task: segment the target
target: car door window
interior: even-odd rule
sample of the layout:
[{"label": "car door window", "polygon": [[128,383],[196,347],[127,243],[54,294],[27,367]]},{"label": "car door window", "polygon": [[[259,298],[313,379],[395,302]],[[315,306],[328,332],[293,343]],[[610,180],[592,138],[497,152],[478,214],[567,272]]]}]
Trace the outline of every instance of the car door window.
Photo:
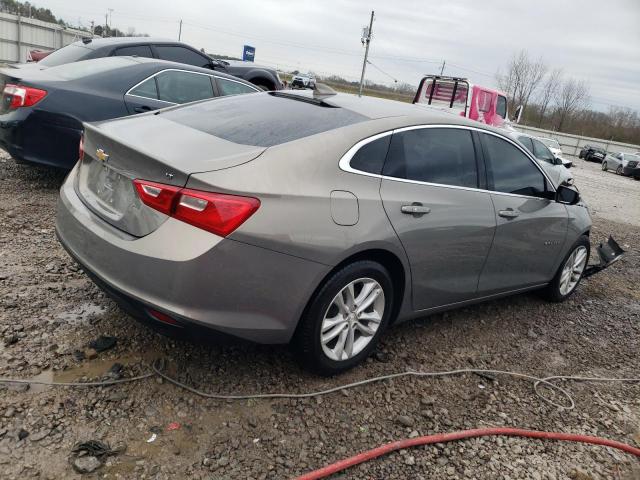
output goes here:
[{"label": "car door window", "polygon": [[470,130],[463,129],[441,128],[428,128],[398,132],[393,134],[383,172],[385,176],[439,184],[478,188],[478,177],[474,146]]},{"label": "car door window", "polygon": [[514,145],[503,139],[489,134],[480,134],[488,161],[488,169],[492,190],[499,192],[531,196],[542,196],[547,188],[545,178],[538,167],[519,149]]},{"label": "car door window", "polygon": [[532,141],[534,149],[533,152],[536,158],[537,158],[553,165],[556,164],[554,155],[551,152],[543,143],[537,140],[533,139]]},{"label": "car door window", "polygon": [[213,87],[211,81],[211,77],[207,75],[182,71],[165,71],[156,76],[159,99],[165,101],[180,104],[210,98],[214,96]]},{"label": "car door window", "polygon": [[153,54],[149,45],[138,45],[134,46],[122,47],[115,50],[114,55],[117,56],[137,56],[142,57],[153,58]]},{"label": "car door window", "polygon": [[160,59],[192,65],[200,67],[210,67],[212,62],[209,57],[184,47],[179,46],[161,45],[156,45],[155,48]]},{"label": "car door window", "polygon": [[247,85],[243,83],[225,79],[217,77],[216,80],[220,94],[221,96],[229,95],[233,95],[249,93],[254,93],[259,90],[255,88]]},{"label": "car door window", "polygon": [[529,137],[523,136],[519,136],[518,139],[527,149],[529,152],[534,153],[533,145],[532,143],[532,139]]},{"label": "car door window", "polygon": [[158,93],[155,79],[156,78],[152,77],[143,82],[128,92],[128,94],[137,96],[142,97],[154,99],[158,99]]}]

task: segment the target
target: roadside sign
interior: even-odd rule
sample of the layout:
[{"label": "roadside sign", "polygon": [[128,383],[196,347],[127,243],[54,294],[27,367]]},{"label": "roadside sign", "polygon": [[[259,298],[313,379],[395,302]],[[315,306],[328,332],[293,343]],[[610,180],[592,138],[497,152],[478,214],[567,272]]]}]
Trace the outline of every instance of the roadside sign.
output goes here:
[{"label": "roadside sign", "polygon": [[243,61],[248,61],[253,62],[255,57],[255,47],[250,46],[248,45],[244,45],[243,50],[243,55],[242,57]]}]

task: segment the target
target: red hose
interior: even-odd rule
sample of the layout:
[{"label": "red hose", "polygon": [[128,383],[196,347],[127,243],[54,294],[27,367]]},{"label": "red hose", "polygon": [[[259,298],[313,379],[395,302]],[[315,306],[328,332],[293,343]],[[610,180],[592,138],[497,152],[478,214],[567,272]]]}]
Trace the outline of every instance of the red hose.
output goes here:
[{"label": "red hose", "polygon": [[578,442],[611,447],[636,456],[640,458],[640,449],[624,443],[593,436],[555,432],[549,432],[511,428],[482,428],[441,434],[437,434],[419,437],[392,442],[345,459],[298,477],[297,480],[314,480],[324,478],[353,466],[397,450],[422,445],[444,443],[464,439],[486,436],[515,436],[542,439]]}]

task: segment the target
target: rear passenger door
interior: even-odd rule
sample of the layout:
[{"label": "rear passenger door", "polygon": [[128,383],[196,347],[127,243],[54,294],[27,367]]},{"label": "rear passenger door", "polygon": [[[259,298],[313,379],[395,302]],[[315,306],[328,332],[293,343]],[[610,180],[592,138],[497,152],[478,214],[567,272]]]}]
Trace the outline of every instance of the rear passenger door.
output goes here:
[{"label": "rear passenger door", "polygon": [[476,146],[472,132],[462,128],[449,128],[413,127],[394,132],[384,167],[380,193],[385,211],[405,250],[411,266],[413,301],[414,310],[421,310],[467,300],[475,296],[480,273],[490,248],[496,222],[489,192],[479,188],[484,181],[484,172],[476,157]]},{"label": "rear passenger door", "polygon": [[479,282],[479,295],[486,295],[546,283],[553,277],[566,237],[568,218],[566,206],[553,200],[553,188],[534,160],[530,158],[514,143],[494,134],[480,133],[486,163],[488,185],[495,210],[496,229],[493,243]]}]

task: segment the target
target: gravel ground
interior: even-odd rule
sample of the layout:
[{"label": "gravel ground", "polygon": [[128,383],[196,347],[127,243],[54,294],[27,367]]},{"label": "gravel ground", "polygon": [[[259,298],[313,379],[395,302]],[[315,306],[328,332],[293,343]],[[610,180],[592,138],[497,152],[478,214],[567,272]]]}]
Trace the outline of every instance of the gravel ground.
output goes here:
[{"label": "gravel ground", "polygon": [[[612,233],[629,252],[626,259],[584,282],[569,302],[551,305],[530,293],[401,324],[388,332],[378,353],[363,366],[334,379],[317,378],[299,369],[286,347],[196,345],[162,337],[128,317],[83,275],[57,242],[54,233],[55,201],[63,175],[54,171],[19,165],[0,153],[0,376],[65,381],[127,377],[148,371],[151,359],[166,358],[169,372],[186,382],[210,392],[305,392],[407,369],[440,370],[469,367],[515,370],[541,376],[557,374],[616,376],[637,376],[640,369],[640,256],[636,247],[640,242],[640,182],[599,172],[595,164],[578,163],[575,173],[578,185],[595,211],[593,237],[598,239]],[[289,478],[379,444],[406,437],[486,426],[508,426],[598,435],[640,446],[640,384],[567,384],[577,404],[570,412],[549,406],[534,395],[531,384],[520,380],[469,375],[439,379],[397,379],[313,399],[291,400],[220,401],[201,398],[154,378],[114,387],[89,388],[0,386],[0,477],[4,479],[43,478],[80,478],[67,461],[75,443],[98,439],[114,446],[126,444],[126,451],[107,458],[106,463],[87,478],[199,478],[236,479]],[[640,462],[631,456],[607,448],[522,439],[486,438],[397,452],[348,470],[341,479],[455,479],[459,478],[544,479],[640,479]],[[100,354],[87,348],[88,343],[101,335],[117,337],[117,346]],[[178,429],[167,428],[176,421]]]}]

